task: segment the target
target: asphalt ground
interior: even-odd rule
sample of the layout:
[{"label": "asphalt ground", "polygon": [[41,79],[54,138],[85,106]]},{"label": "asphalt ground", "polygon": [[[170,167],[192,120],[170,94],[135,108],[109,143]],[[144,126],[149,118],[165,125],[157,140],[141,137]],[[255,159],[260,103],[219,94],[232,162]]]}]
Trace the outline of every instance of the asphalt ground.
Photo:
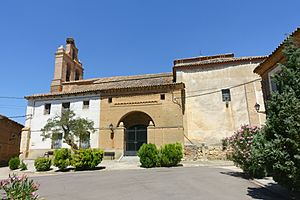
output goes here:
[{"label": "asphalt ground", "polygon": [[225,168],[209,167],[201,166],[203,167],[186,167],[164,168],[143,169],[139,170],[134,169],[124,170],[114,170],[110,171],[101,169],[94,171],[86,171],[54,175],[32,177],[36,182],[40,183],[40,188],[38,194],[48,200],[97,200],[101,199],[118,200],[133,200],[138,199],[147,200],[154,199],[171,200],[182,199],[197,200],[201,199],[206,200],[232,200],[255,199],[273,200],[288,199],[283,196],[273,193],[266,189],[243,177],[242,173],[233,171]]}]

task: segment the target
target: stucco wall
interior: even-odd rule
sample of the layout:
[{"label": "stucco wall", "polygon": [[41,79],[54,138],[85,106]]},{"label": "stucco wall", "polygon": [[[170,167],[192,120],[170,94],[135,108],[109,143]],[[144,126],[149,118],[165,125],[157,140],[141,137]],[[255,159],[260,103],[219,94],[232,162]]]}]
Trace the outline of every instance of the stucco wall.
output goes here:
[{"label": "stucco wall", "polygon": [[[29,151],[38,150],[51,149],[51,139],[47,139],[44,141],[42,141],[41,130],[47,122],[48,119],[52,118],[57,115],[61,115],[62,103],[66,102],[70,102],[70,109],[73,110],[78,117],[86,118],[94,122],[94,128],[96,128],[96,132],[90,135],[91,138],[90,143],[92,148],[98,148],[99,135],[100,107],[100,96],[76,96],[72,97],[66,97],[62,98],[56,97],[55,99],[39,100],[28,100],[27,115],[32,115],[32,117],[28,116],[24,126],[30,128],[30,134]],[[44,106],[47,102],[51,104],[51,112],[48,116],[44,114]],[[83,100],[89,100],[90,104],[88,109],[83,109]],[[62,147],[69,148],[67,144],[63,143]],[[25,146],[25,141],[22,141],[22,145]]]},{"label": "stucco wall", "polygon": [[[223,64],[218,66],[193,69],[186,69],[178,71],[177,70],[176,77],[177,82],[183,82],[186,87],[186,111],[184,117],[184,125],[185,133],[194,143],[204,143],[209,145],[220,144],[220,140],[225,137],[232,135],[235,130],[237,130],[240,125],[244,124],[261,125],[264,121],[264,115],[256,112],[254,108],[256,102],[263,106],[263,101],[259,76],[253,73],[253,70],[259,63],[244,63],[242,64]],[[221,89],[227,89],[230,88],[231,100],[226,107],[226,102],[222,102],[222,96]]]}]

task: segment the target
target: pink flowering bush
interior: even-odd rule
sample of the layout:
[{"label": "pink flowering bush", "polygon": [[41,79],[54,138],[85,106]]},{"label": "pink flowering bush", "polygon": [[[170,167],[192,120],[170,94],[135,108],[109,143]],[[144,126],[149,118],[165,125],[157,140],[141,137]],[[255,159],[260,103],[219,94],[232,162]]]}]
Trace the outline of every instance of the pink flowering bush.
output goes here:
[{"label": "pink flowering bush", "polygon": [[[14,174],[13,175],[9,175],[9,178],[4,180],[0,181],[0,189],[1,199],[22,200],[34,200],[38,199],[38,195],[36,193],[39,187],[39,184],[34,183],[33,180],[29,180],[27,176],[23,175],[24,176],[18,176]],[[1,191],[5,191],[3,195]]]},{"label": "pink flowering bush", "polygon": [[247,125],[243,125],[230,137],[225,139],[228,144],[228,148],[230,148],[232,152],[232,159],[235,165],[239,166],[243,171],[252,177],[261,177],[265,176],[264,157],[263,151],[264,147],[264,138],[260,131],[259,127]]}]

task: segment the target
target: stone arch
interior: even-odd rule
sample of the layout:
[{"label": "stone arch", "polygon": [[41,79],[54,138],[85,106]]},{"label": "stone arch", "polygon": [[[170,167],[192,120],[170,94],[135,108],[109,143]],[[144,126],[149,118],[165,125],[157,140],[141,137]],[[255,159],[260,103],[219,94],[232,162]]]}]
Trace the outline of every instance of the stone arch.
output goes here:
[{"label": "stone arch", "polygon": [[143,144],[148,142],[148,131],[147,131],[149,124],[154,125],[154,123],[152,119],[147,113],[139,111],[131,111],[123,116],[120,120],[118,124],[118,127],[122,121],[125,128],[124,131],[124,155],[127,156],[136,155],[138,150]]},{"label": "stone arch", "polygon": [[155,124],[152,118],[150,115],[142,111],[131,111],[122,116],[117,125],[118,127],[122,121],[125,128],[128,128],[137,125],[143,125],[148,126],[150,123],[155,126]]}]

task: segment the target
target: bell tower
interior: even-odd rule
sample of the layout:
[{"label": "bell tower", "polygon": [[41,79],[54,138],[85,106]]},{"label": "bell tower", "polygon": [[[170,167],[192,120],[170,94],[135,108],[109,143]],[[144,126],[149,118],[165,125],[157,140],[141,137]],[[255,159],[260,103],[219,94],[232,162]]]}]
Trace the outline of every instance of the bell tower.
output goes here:
[{"label": "bell tower", "polygon": [[61,83],[75,81],[84,79],[83,78],[83,69],[82,65],[78,59],[78,50],[75,45],[75,42],[73,38],[67,38],[66,41],[66,46],[65,50],[64,47],[60,46],[57,50],[55,54],[55,62],[54,77],[51,83],[51,92],[58,92],[62,91],[63,88]]}]

